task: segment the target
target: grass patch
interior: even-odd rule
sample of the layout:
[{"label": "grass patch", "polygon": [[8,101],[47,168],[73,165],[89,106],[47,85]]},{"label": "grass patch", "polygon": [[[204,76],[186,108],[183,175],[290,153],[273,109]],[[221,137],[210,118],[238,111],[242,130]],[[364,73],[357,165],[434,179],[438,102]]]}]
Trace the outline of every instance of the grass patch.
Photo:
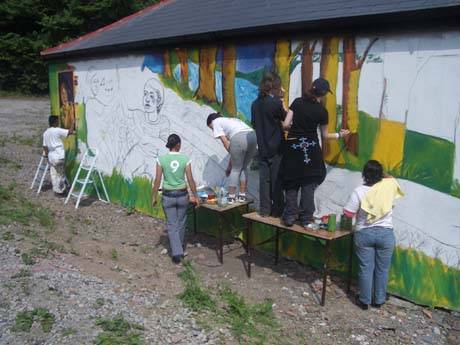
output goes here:
[{"label": "grass patch", "polygon": [[20,271],[11,277],[11,279],[15,279],[22,278],[30,277],[31,275],[30,271],[26,269],[21,269]]},{"label": "grass patch", "polygon": [[15,191],[16,185],[17,184],[13,183],[6,187],[0,184],[0,225],[4,225],[13,223],[17,223],[25,225],[30,225],[32,221],[38,222],[41,226],[45,227],[50,232],[54,227],[55,221],[52,213],[49,209],[41,207],[38,205],[28,200],[22,195]]},{"label": "grass patch", "polygon": [[34,321],[40,322],[42,328],[45,333],[49,333],[51,330],[55,322],[55,316],[46,309],[44,308],[36,308],[31,311],[26,311],[20,312],[16,315],[15,324],[12,329],[15,332],[29,332],[31,328]]},{"label": "grass patch", "polygon": [[14,235],[9,231],[6,231],[4,234],[3,232],[2,239],[6,241],[14,240]]},{"label": "grass patch", "polygon": [[[272,310],[273,301],[268,299],[263,302],[251,305],[246,302],[244,297],[232,290],[227,286],[220,289],[220,296],[224,304],[224,311],[223,316],[224,320],[230,327],[233,334],[240,343],[247,343],[253,341],[258,344],[264,344],[268,342],[270,338],[275,341],[273,331],[280,328]],[[277,345],[280,342],[276,341]]]},{"label": "grass patch", "polygon": [[179,277],[183,282],[185,286],[185,290],[178,296],[181,301],[190,309],[196,312],[206,310],[211,310],[211,311],[216,309],[216,303],[213,299],[208,291],[203,287],[190,262],[188,261],[184,261],[184,270],[179,273]]},{"label": "grass patch", "polygon": [[118,254],[117,250],[114,248],[113,248],[110,253],[111,259],[115,261],[118,260],[119,255]]},{"label": "grass patch", "polygon": [[144,327],[135,323],[131,323],[124,319],[123,315],[121,313],[112,319],[96,318],[96,325],[101,327],[103,331],[95,340],[95,345],[143,345],[145,344],[141,337],[141,333],[138,331],[143,331]]},{"label": "grass patch", "polygon": [[12,168],[15,170],[20,170],[22,167],[22,165],[7,158],[3,157],[0,156],[0,165]]},{"label": "grass patch", "polygon": [[63,329],[62,333],[63,337],[66,337],[74,335],[77,333],[76,329],[70,327],[68,328]]},{"label": "grass patch", "polygon": [[240,344],[270,344],[268,343],[280,344],[281,342],[276,333],[280,328],[272,309],[273,301],[268,299],[260,303],[255,304],[251,304],[245,301],[244,297],[232,290],[229,286],[221,285],[216,289],[211,289],[203,287],[201,282],[190,262],[184,261],[184,270],[178,274],[185,286],[184,291],[178,296],[185,306],[196,312],[204,314],[207,322],[211,322],[217,325],[222,325],[229,328]]},{"label": "grass patch", "polygon": [[21,258],[24,264],[27,265],[34,265],[36,262],[33,257],[28,253],[22,253],[21,256]]},{"label": "grass patch", "polygon": [[97,309],[101,308],[105,304],[105,300],[102,298],[97,298],[94,304],[93,305],[94,308]]}]

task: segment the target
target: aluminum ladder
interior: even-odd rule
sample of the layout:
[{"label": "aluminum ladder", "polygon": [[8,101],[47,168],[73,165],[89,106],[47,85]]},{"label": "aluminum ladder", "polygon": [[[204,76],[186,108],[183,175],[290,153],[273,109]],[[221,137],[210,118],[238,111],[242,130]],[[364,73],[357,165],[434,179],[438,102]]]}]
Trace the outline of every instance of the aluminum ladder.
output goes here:
[{"label": "aluminum ladder", "polygon": [[49,163],[47,157],[46,157],[42,155],[40,161],[38,165],[35,173],[34,178],[30,187],[30,189],[33,189],[36,184],[37,183],[38,183],[38,187],[37,192],[38,195],[41,191],[46,175],[49,171],[50,168]]},{"label": "aluminum ladder", "polygon": [[[106,203],[110,203],[110,201],[101,173],[97,170],[95,166],[97,159],[98,154],[97,150],[93,149],[87,149],[84,154],[77,171],[69,192],[65,200],[64,204],[67,204],[71,196],[77,199],[75,206],[75,209],[77,209],[80,203],[82,196],[86,196],[85,191],[88,184],[92,184],[96,191],[99,200]],[[98,176],[104,192],[105,199],[101,198],[101,194],[99,190],[98,185],[95,181],[94,177]],[[81,187],[79,190],[75,192],[74,191],[77,184]],[[80,177],[82,171],[87,173],[84,177]]]}]

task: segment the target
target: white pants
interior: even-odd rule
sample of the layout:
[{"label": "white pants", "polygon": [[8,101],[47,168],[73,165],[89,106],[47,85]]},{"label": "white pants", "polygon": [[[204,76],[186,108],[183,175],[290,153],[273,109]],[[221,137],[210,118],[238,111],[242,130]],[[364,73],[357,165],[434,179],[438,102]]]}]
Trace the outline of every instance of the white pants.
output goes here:
[{"label": "white pants", "polygon": [[66,188],[66,179],[64,167],[64,158],[61,159],[57,159],[51,156],[50,155],[48,160],[50,164],[50,172],[53,191],[60,194],[64,192]]}]

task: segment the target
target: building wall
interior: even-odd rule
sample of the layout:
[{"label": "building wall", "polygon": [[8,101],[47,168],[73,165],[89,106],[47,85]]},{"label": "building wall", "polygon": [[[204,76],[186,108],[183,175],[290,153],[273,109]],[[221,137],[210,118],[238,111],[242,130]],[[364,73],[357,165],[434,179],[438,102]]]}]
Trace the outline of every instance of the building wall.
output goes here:
[{"label": "building wall", "polygon": [[[178,48],[107,59],[88,59],[50,65],[50,87],[53,113],[59,114],[65,127],[75,115],[78,125],[78,137],[68,140],[67,166],[69,174],[74,174],[79,155],[88,147],[97,148],[100,153],[98,168],[104,172],[111,200],[161,217],[161,209],[151,209],[150,182],[153,177],[156,156],[165,152],[165,140],[170,133],[177,133],[183,138],[183,149],[191,158],[196,183],[214,186],[222,183],[228,158],[223,146],[214,139],[205,122],[208,114],[217,111],[250,122],[250,105],[257,95],[257,85],[265,69],[280,73],[286,93],[285,104],[290,104],[313,79],[321,75],[331,83],[334,93],[323,101],[329,113],[329,129],[334,132],[342,127],[351,129],[352,137],[347,148],[341,143],[327,143],[328,178],[317,190],[316,200],[318,213],[339,212],[353,189],[361,183],[360,170],[367,159],[378,159],[393,176],[397,177],[406,194],[394,208],[394,224],[399,246],[394,257],[389,290],[424,304],[460,309],[460,148],[460,99],[458,89],[460,81],[460,31],[434,33],[309,38],[305,40],[284,40],[197,47],[193,49]],[[299,246],[305,240],[292,236],[283,242],[283,253],[310,263],[319,247]],[[251,195],[258,197],[257,163],[252,165],[249,189]]]}]

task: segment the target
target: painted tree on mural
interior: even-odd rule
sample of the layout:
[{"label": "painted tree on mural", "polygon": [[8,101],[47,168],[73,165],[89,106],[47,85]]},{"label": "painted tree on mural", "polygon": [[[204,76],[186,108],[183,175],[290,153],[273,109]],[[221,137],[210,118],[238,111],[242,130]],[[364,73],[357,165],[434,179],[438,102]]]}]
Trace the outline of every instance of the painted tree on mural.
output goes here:
[{"label": "painted tree on mural", "polygon": [[342,116],[342,128],[350,130],[351,134],[346,141],[346,147],[348,151],[355,155],[358,155],[359,142],[358,131],[359,123],[358,100],[358,93],[360,73],[366,58],[371,48],[378,38],[372,39],[368,44],[362,55],[359,59],[357,58],[355,37],[348,35],[343,38],[343,83]]},{"label": "painted tree on mural", "polygon": [[223,108],[228,114],[232,116],[236,116],[237,111],[235,95],[235,81],[236,69],[237,53],[236,48],[233,44],[228,44],[223,47],[222,68],[222,86]]},{"label": "painted tree on mural", "polygon": [[[337,37],[326,37],[322,39],[322,46],[320,66],[320,76],[325,79],[328,80],[333,94],[327,93],[325,97],[323,97],[322,102],[328,112],[329,119],[328,126],[328,132],[335,132],[337,129],[337,108],[336,95],[335,93],[337,85],[339,62],[339,45],[340,39]],[[329,140],[325,142],[324,151],[325,158],[329,163],[338,164],[343,164],[344,162],[342,155],[340,153],[340,147],[337,141]]]},{"label": "painted tree on mural", "polygon": [[177,49],[176,50],[176,54],[178,58],[180,66],[180,82],[182,86],[188,87],[189,77],[188,60],[188,56],[187,49],[185,48],[179,48]]},{"label": "painted tree on mural", "polygon": [[173,78],[173,76],[171,66],[171,58],[169,50],[165,49],[163,53],[163,71],[164,77],[169,79]]},{"label": "painted tree on mural", "polygon": [[290,69],[291,63],[300,52],[302,48],[302,45],[298,45],[291,53],[291,41],[287,40],[277,40],[275,48],[275,69],[276,73],[280,76],[282,82],[282,86],[285,91],[284,101],[285,105],[288,105],[289,99]]},{"label": "painted tree on mural", "polygon": [[302,43],[301,67],[302,94],[309,90],[312,82],[313,76],[313,56],[315,48],[317,44],[317,39],[312,42],[309,40],[304,40]]},{"label": "painted tree on mural", "polygon": [[216,62],[217,50],[218,50],[216,46],[207,46],[200,48],[199,54],[199,85],[195,95],[196,99],[202,99],[212,103],[216,103],[217,101],[215,86],[215,76]]}]

